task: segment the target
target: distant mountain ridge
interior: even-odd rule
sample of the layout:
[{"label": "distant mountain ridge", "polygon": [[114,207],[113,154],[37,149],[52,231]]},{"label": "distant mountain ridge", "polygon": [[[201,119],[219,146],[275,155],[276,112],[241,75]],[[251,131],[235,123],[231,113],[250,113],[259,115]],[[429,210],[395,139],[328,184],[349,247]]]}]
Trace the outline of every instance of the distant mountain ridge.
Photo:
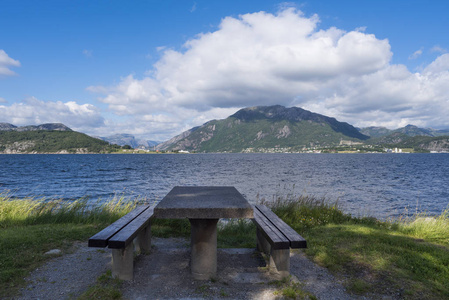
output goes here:
[{"label": "distant mountain ridge", "polygon": [[361,133],[371,137],[372,138],[386,137],[392,134],[403,134],[410,137],[419,136],[427,136],[432,137],[445,136],[449,136],[449,130],[438,130],[430,128],[420,128],[414,125],[407,125],[407,126],[393,130],[382,127],[377,127],[373,126],[359,129]]},{"label": "distant mountain ridge", "polygon": [[48,123],[39,125],[35,125],[21,126],[19,127],[9,123],[0,123],[0,131],[16,131],[20,132],[31,131],[37,131],[41,130],[52,131],[72,131],[72,129],[61,123]]},{"label": "distant mountain ridge", "polygon": [[141,139],[136,139],[134,135],[128,134],[115,134],[110,136],[104,137],[99,137],[99,138],[112,144],[114,144],[122,146],[128,145],[132,147],[132,148],[136,148],[143,147],[148,149],[153,147],[160,143],[160,142]]},{"label": "distant mountain ridge", "polygon": [[359,142],[369,139],[369,137],[361,133],[353,126],[344,122],[340,122],[333,118],[315,113],[296,107],[287,108],[279,105],[272,106],[260,106],[241,109],[234,114],[223,120],[213,120],[184,132],[168,141],[157,146],[158,150],[188,150],[202,152],[240,152],[249,149],[256,149],[287,148],[302,149],[306,147],[319,147],[337,145],[343,140]]},{"label": "distant mountain ridge", "polygon": [[315,113],[296,107],[287,108],[279,105],[243,108],[227,118],[222,120],[211,120],[200,126],[194,127],[182,133],[163,143],[141,139],[136,139],[132,134],[117,134],[106,137],[91,137],[73,130],[61,123],[49,123],[38,125],[18,126],[8,123],[0,123],[0,153],[106,153],[117,150],[121,146],[129,145],[133,148],[141,148],[163,150],[186,150],[200,152],[270,152],[299,151],[322,148],[342,147],[354,145],[367,145],[367,147],[399,148],[411,148],[422,151],[445,152],[449,151],[449,130],[438,130],[430,128],[420,128],[411,124],[394,130],[383,127],[376,127],[356,128],[346,122],[340,122],[333,118]]}]

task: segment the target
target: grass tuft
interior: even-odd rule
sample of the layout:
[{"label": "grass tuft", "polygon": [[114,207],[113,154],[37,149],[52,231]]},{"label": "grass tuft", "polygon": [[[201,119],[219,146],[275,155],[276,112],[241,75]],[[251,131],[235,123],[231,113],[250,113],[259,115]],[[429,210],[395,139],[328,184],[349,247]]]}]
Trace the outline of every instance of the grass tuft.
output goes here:
[{"label": "grass tuft", "polygon": [[427,214],[423,213],[415,215],[412,219],[406,219],[399,223],[399,230],[408,235],[421,239],[425,239],[426,241],[430,241],[446,245],[449,245],[449,208],[445,209],[440,216],[428,216]]},{"label": "grass tuft", "polygon": [[311,196],[303,195],[296,197],[290,196],[287,198],[278,197],[274,202],[264,204],[268,205],[281,219],[290,224],[293,228],[299,232],[318,226],[320,226],[332,223],[342,223],[351,220],[351,216],[345,215],[338,207],[338,202],[332,203],[324,198],[316,198]]},{"label": "grass tuft", "polygon": [[73,201],[53,200],[48,200],[44,198],[38,199],[31,198],[19,199],[12,198],[11,195],[7,194],[0,194],[0,228],[8,228],[16,226],[34,225],[41,224],[62,224],[66,223],[89,224],[108,223],[119,218],[133,209],[137,205],[137,200],[133,201],[125,201],[123,197],[116,197],[104,202],[99,201],[92,204],[85,198]]},{"label": "grass tuft", "polygon": [[111,270],[109,270],[98,278],[96,284],[92,286],[85,292],[76,299],[80,300],[101,299],[113,299],[118,300],[123,298],[122,294],[120,290],[121,282],[118,278],[113,278]]},{"label": "grass tuft", "polygon": [[290,277],[286,277],[281,280],[274,281],[270,283],[276,286],[278,290],[275,293],[276,296],[281,296],[286,299],[305,299],[316,300],[316,297],[310,293],[304,290],[303,285],[299,282],[294,280]]}]

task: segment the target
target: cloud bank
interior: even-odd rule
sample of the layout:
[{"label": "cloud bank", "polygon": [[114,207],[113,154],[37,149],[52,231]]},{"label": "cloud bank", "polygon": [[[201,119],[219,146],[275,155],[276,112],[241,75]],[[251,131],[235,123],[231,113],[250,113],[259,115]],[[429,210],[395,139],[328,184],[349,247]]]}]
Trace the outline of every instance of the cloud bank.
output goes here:
[{"label": "cloud bank", "polygon": [[261,12],[242,15],[237,18],[225,17],[216,31],[200,34],[186,42],[180,50],[166,49],[147,77],[137,78],[131,75],[122,79],[118,85],[110,87],[89,87],[91,91],[102,92],[106,95],[100,98],[116,114],[136,118],[144,128],[153,128],[157,124],[161,127],[168,126],[167,134],[175,134],[202,121],[216,117],[223,118],[239,108],[248,106],[280,104],[288,106],[299,106],[360,126],[381,125],[395,128],[410,123],[422,126],[449,127],[448,112],[449,102],[449,54],[443,54],[419,73],[412,73],[403,65],[391,65],[392,52],[388,40],[380,40],[373,35],[357,29],[349,32],[335,28],[319,29],[319,16],[306,17],[301,11],[288,7],[276,14]]},{"label": "cloud bank", "polygon": [[72,101],[66,103],[59,101],[55,102],[49,101],[42,101],[32,97],[20,103],[14,103],[10,106],[0,105],[0,114],[2,117],[2,122],[5,122],[20,126],[49,123],[62,123],[75,130],[83,132],[93,132],[91,128],[100,128],[105,125],[105,120],[101,115],[100,111],[91,104],[78,104]]},{"label": "cloud bank", "polygon": [[0,49],[0,78],[6,76],[12,76],[17,74],[9,68],[13,67],[20,67],[20,62],[9,57],[7,53],[4,50]]},{"label": "cloud bank", "polygon": [[[19,124],[49,121],[48,111],[53,111],[51,121],[59,120],[79,130],[86,128],[85,132],[102,134],[129,133],[155,140],[165,140],[183,131],[212,119],[225,118],[242,107],[279,104],[287,106],[297,106],[359,126],[383,126],[394,128],[412,124],[424,127],[449,128],[449,55],[440,47],[434,51],[439,56],[419,72],[412,72],[404,65],[391,64],[393,53],[388,40],[381,40],[362,27],[347,32],[334,27],[323,29],[319,28],[320,21],[318,15],[306,16],[295,8],[287,7],[274,14],[259,12],[224,18],[216,30],[198,35],[190,39],[179,49],[159,48],[160,58],[142,77],[131,75],[120,79],[118,84],[111,86],[89,86],[88,90],[99,95],[98,100],[107,105],[108,111],[103,117],[99,110],[92,105],[72,102],[44,102],[33,98],[25,103],[0,107],[1,114],[16,115],[11,122]],[[0,72],[11,73],[9,67],[21,65],[0,50]],[[422,53],[419,49],[410,58],[416,58]]]}]

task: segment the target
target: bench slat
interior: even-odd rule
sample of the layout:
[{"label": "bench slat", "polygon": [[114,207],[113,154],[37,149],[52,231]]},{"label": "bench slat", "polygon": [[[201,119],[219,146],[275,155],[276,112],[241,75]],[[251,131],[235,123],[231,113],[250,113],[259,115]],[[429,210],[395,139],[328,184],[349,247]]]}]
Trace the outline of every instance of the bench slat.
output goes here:
[{"label": "bench slat", "polygon": [[137,235],[141,229],[148,225],[152,216],[154,211],[152,208],[146,210],[128,224],[121,230],[119,232],[109,239],[108,244],[108,248],[119,249],[124,248],[133,241],[133,240]]},{"label": "bench slat", "polygon": [[273,212],[269,208],[264,205],[255,205],[256,210],[260,211],[263,215],[269,219],[283,234],[287,237],[290,242],[290,248],[307,248],[307,244],[305,239],[301,236],[292,228],[281,219]]},{"label": "bench slat", "polygon": [[104,229],[93,236],[89,239],[88,244],[89,247],[106,247],[108,244],[108,240],[115,234],[123,228],[128,224],[134,219],[141,214],[151,206],[148,205],[146,206],[140,206],[136,208],[132,211]]},{"label": "bench slat", "polygon": [[290,243],[288,239],[259,211],[256,208],[254,211],[254,218],[256,222],[256,225],[260,227],[261,231],[264,235],[269,240],[272,245],[273,249],[287,249],[290,247]]}]

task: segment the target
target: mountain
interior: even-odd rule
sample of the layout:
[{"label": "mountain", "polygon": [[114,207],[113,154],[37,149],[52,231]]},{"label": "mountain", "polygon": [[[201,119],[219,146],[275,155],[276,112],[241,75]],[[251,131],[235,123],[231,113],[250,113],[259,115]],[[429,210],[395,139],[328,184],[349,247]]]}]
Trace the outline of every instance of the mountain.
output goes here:
[{"label": "mountain", "polygon": [[335,146],[344,141],[360,142],[369,138],[361,133],[353,126],[344,122],[340,122],[333,118],[318,114],[296,107],[287,108],[279,105],[273,106],[261,106],[246,108],[240,110],[226,119],[210,121],[201,126],[193,128],[156,147],[160,150],[185,150],[201,152],[237,152],[253,150],[258,151],[275,148],[279,149],[298,150],[305,148]]},{"label": "mountain", "polygon": [[0,131],[16,131],[20,132],[33,131],[40,131],[38,130],[45,131],[72,131],[71,129],[63,124],[59,123],[49,123],[38,125],[33,125],[17,127],[17,126],[7,123],[0,123]]},{"label": "mountain", "polygon": [[393,129],[393,133],[401,133],[411,137],[418,136],[435,136],[432,132],[432,130],[420,128],[416,126],[412,125],[408,125],[404,127],[394,130]]},{"label": "mountain", "polygon": [[11,131],[16,129],[17,127],[17,126],[7,123],[0,123],[0,131]]},{"label": "mountain", "polygon": [[122,146],[128,145],[134,148],[142,147],[147,148],[152,148],[157,145],[160,144],[158,143],[160,142],[141,139],[136,139],[133,135],[129,134],[117,134],[105,137],[101,137],[99,138],[110,143]]},{"label": "mountain", "polygon": [[370,126],[372,127],[368,127],[360,129],[359,130],[361,133],[370,137],[373,138],[379,137],[386,136],[392,133],[394,131],[384,127]]},{"label": "mountain", "polygon": [[432,137],[445,136],[449,136],[449,130],[438,130],[430,128],[420,128],[416,126],[412,125],[407,125],[407,126],[393,130],[388,129],[384,127],[367,127],[358,130],[363,134],[369,136],[373,138],[385,137],[390,135],[399,136],[402,134],[409,137],[420,136],[428,136]]},{"label": "mountain", "polygon": [[416,126],[412,125],[408,125],[404,127],[394,130],[394,132],[404,133],[405,134],[412,137],[417,136],[427,136],[431,137],[448,136],[449,134],[449,130],[437,130],[430,128],[420,128]]},{"label": "mountain", "polygon": [[161,143],[160,141],[146,140],[145,140],[149,147],[154,147]]},{"label": "mountain", "polygon": [[107,153],[117,151],[120,147],[89,136],[79,132],[73,131],[65,125],[57,123],[44,124],[35,126],[28,126],[18,127],[14,125],[6,123],[0,123],[0,153],[4,153],[8,154],[15,153]]},{"label": "mountain", "polygon": [[[161,150],[174,149],[172,146],[177,144],[182,141],[186,138],[193,132],[200,128],[200,126],[198,126],[184,132],[179,135],[176,136],[165,142],[159,144],[154,147],[158,150]],[[176,149],[179,150],[184,150],[182,149]]]},{"label": "mountain", "polygon": [[[439,137],[449,136],[449,130],[437,130],[430,128],[422,128],[412,125],[408,125],[394,130],[390,130],[382,127],[371,127],[360,129],[360,132],[370,135],[372,138],[366,143],[378,145],[383,145],[391,147],[412,148],[431,151],[446,151],[448,150],[436,150],[432,148],[442,148],[446,147],[445,145]],[[425,137],[427,139],[421,139]]]},{"label": "mountain", "polygon": [[132,147],[132,148],[136,148],[139,146],[138,142],[133,135],[129,134],[116,134],[106,137],[101,137],[101,139],[110,143],[122,146],[128,145]]}]

